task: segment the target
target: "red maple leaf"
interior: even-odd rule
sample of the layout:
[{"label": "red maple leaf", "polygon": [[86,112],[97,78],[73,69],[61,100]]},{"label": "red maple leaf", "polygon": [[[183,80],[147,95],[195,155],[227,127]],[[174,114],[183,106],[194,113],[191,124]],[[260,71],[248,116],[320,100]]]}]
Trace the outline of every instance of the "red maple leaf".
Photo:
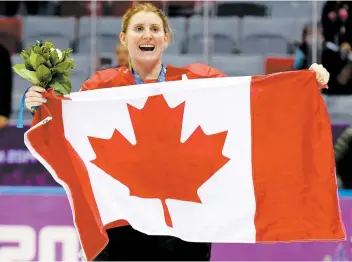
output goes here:
[{"label": "red maple leaf", "polygon": [[163,96],[159,95],[148,99],[143,109],[138,109],[128,104],[128,108],[136,139],[136,145],[132,145],[116,128],[110,140],[92,137],[88,137],[92,147],[96,154],[97,158],[91,162],[117,180],[127,186],[130,190],[130,195],[145,198],[156,198],[161,200],[167,225],[172,227],[172,220],[166,204],[166,199],[174,199],[202,203],[196,190],[230,160],[222,155],[222,150],[226,137],[227,131],[207,136],[199,125],[191,136],[184,143],[180,143],[184,108],[185,102],[174,108],[168,106]]}]

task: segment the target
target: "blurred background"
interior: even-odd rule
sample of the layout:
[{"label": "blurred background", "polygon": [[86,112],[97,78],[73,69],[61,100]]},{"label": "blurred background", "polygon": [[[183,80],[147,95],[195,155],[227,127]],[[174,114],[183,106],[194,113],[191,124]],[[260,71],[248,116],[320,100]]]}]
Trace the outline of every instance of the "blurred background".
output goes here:
[{"label": "blurred background", "polygon": [[[307,243],[264,245],[214,245],[213,260],[302,260],[352,261],[352,240],[351,236],[352,222],[352,148],[352,66],[352,2],[344,1],[149,1],[161,8],[168,16],[174,32],[174,41],[163,56],[164,63],[180,66],[198,62],[208,64],[231,76],[262,75],[278,72],[306,69],[314,62],[323,64],[331,74],[329,89],[322,92],[331,120],[341,207],[348,237],[345,242],[325,243]],[[0,239],[0,261],[26,261],[41,260],[74,261],[78,259],[79,246],[72,220],[72,215],[65,193],[44,168],[28,151],[23,142],[23,135],[31,121],[31,114],[25,109],[24,116],[25,127],[21,130],[16,127],[22,96],[30,84],[11,71],[14,64],[22,63],[19,53],[37,40],[53,40],[59,48],[71,47],[77,66],[71,78],[73,91],[78,91],[82,83],[90,77],[95,71],[124,65],[128,60],[128,51],[119,45],[118,35],[121,30],[121,17],[127,9],[137,2],[148,1],[0,1]]]}]

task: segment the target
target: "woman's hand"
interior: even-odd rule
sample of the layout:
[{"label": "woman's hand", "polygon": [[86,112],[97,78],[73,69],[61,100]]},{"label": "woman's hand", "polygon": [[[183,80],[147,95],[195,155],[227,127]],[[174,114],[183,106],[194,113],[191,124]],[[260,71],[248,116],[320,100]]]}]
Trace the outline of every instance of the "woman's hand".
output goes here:
[{"label": "woman's hand", "polygon": [[316,79],[320,85],[327,85],[328,81],[329,81],[330,75],[328,71],[321,65],[315,63],[311,65],[309,69],[315,71],[316,73]]},{"label": "woman's hand", "polygon": [[44,98],[43,97],[41,93],[45,92],[46,91],[44,88],[37,86],[34,86],[30,87],[25,96],[25,104],[28,109],[33,112],[35,110],[31,107],[36,106],[41,106],[42,104],[47,102],[48,101]]}]

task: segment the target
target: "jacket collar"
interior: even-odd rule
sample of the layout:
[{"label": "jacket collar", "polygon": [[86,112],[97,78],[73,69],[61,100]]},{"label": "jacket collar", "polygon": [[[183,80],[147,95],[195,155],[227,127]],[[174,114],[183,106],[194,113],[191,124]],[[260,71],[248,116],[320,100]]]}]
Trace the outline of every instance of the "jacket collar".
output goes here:
[{"label": "jacket collar", "polygon": [[[171,65],[167,65],[166,68],[166,81],[171,81],[180,80],[182,79],[182,75],[187,74],[190,72],[189,69],[184,68],[180,67],[176,67]],[[134,80],[133,75],[130,69],[124,66],[119,68],[120,72],[124,72],[124,74],[123,74],[126,81],[130,83],[134,83]]]}]

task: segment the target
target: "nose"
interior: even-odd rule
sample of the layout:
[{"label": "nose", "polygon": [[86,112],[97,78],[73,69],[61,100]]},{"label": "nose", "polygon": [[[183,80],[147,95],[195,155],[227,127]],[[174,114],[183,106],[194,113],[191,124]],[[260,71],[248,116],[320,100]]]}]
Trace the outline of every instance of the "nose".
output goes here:
[{"label": "nose", "polygon": [[147,39],[151,39],[152,37],[152,35],[150,29],[147,29],[144,31],[143,38]]}]

